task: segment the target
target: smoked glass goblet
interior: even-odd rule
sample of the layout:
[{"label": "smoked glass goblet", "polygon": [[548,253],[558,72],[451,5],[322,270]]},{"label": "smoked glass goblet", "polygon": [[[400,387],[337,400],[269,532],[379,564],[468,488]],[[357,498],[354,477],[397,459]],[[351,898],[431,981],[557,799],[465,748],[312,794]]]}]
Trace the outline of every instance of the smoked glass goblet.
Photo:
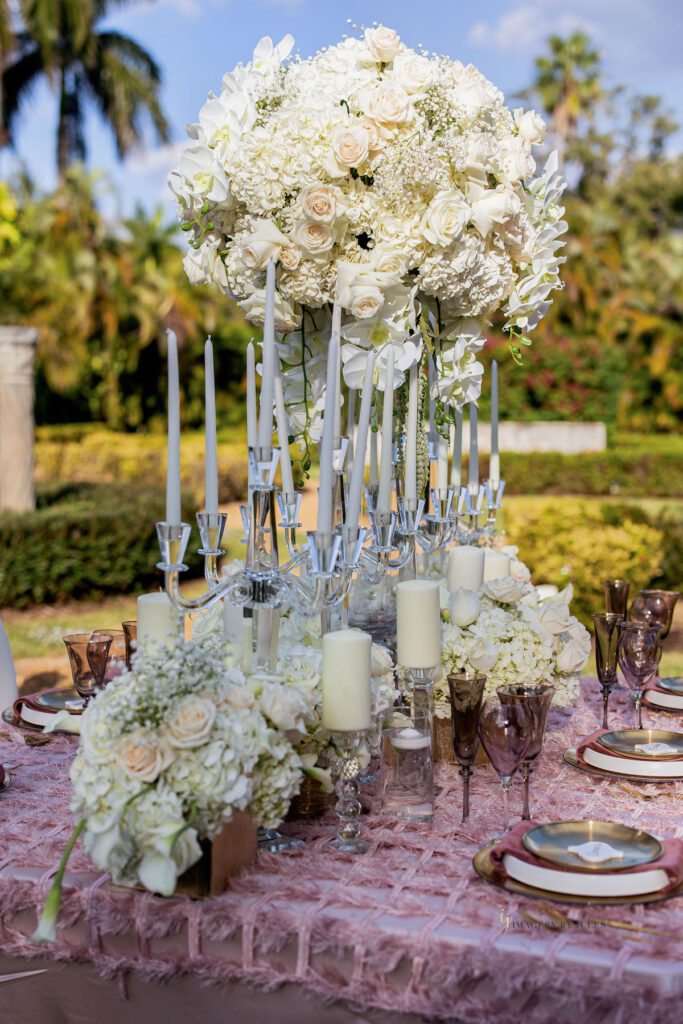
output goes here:
[{"label": "smoked glass goblet", "polygon": [[104,680],[104,685],[126,670],[126,642],[124,630],[116,628],[108,629],[95,629],[91,635],[91,640],[97,640],[103,637],[111,637],[111,642],[107,657]]},{"label": "smoked glass goblet", "polygon": [[526,706],[521,703],[507,704],[487,705],[482,709],[478,724],[479,736],[493,767],[499,776],[503,789],[504,813],[504,834],[509,830],[509,793],[512,777],[519,767],[529,747],[532,737],[533,723],[531,714]]},{"label": "smoked glass goblet", "polygon": [[620,614],[626,619],[627,615],[628,597],[630,585],[629,581],[618,579],[604,581],[604,587],[606,610],[607,613]]},{"label": "smoked glass goblet", "polygon": [[74,686],[86,706],[95,691],[104,685],[105,675],[109,651],[113,638],[109,635],[101,635],[93,640],[91,633],[80,633],[64,637],[64,641],[67,648]]},{"label": "smoked glass goblet", "polygon": [[668,635],[671,628],[675,606],[680,593],[676,591],[652,590],[642,590],[633,602],[630,614],[630,620],[650,625],[658,625],[660,629],[660,642],[664,641]]},{"label": "smoked glass goblet", "polygon": [[487,676],[482,674],[462,672],[449,674],[447,678],[450,696],[452,741],[455,755],[463,782],[463,799],[462,822],[468,821],[469,813],[469,782],[479,742],[477,727]]},{"label": "smoked glass goblet", "polygon": [[130,671],[132,655],[137,648],[137,620],[131,620],[122,623],[122,627],[125,639],[125,658],[126,668]]},{"label": "smoked glass goblet", "polygon": [[628,621],[621,624],[618,648],[618,662],[627,683],[632,692],[636,709],[637,729],[642,730],[642,708],[641,704],[644,687],[655,677],[661,656],[660,627]]},{"label": "smoked glass goblet", "polygon": [[511,684],[497,689],[497,693],[503,706],[521,704],[527,708],[532,718],[531,738],[522,762],[520,771],[524,785],[524,802],[522,820],[530,820],[529,795],[529,784],[534,762],[541,751],[545,734],[548,714],[555,688],[548,684],[527,685],[521,684]]},{"label": "smoked glass goblet", "polygon": [[603,716],[602,729],[608,729],[608,702],[611,691],[616,682],[617,672],[617,660],[620,624],[624,621],[622,614],[608,613],[606,614],[593,614],[595,637],[595,654],[598,677],[602,687],[603,707]]}]

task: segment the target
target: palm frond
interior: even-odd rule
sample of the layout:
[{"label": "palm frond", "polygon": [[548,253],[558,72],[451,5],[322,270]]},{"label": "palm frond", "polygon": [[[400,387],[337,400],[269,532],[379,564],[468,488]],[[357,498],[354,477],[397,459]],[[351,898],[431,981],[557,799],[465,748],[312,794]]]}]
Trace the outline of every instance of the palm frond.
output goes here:
[{"label": "palm frond", "polygon": [[2,99],[3,103],[2,122],[10,137],[18,114],[22,108],[26,100],[30,99],[32,91],[37,81],[44,70],[42,56],[39,49],[35,47],[25,53],[6,67],[2,74]]}]

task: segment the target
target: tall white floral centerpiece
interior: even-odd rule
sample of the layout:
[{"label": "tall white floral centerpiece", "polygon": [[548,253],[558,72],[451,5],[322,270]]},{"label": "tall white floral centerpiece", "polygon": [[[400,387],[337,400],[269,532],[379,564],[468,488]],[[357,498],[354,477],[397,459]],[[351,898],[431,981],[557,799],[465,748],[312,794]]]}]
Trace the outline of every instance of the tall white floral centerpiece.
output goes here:
[{"label": "tall white floral centerpiece", "polygon": [[553,154],[539,175],[533,151],[544,141],[545,124],[535,112],[508,109],[502,93],[473,66],[408,48],[393,30],[379,26],[303,59],[291,54],[294,41],[289,35],[275,47],[267,37],[258,43],[251,62],[224,75],[220,94],[210,93],[196,124],[188,125],[190,140],[169,180],[190,245],[184,265],[192,283],[212,283],[237,301],[251,322],[264,323],[265,269],[271,256],[278,264],[275,314],[291,433],[307,440],[320,438],[332,304],[336,299],[344,310],[342,360],[346,385],[361,387],[368,349],[376,349],[375,383],[383,389],[388,354],[394,352],[394,388],[403,384],[407,370],[422,358],[424,342],[434,353],[438,372],[431,387],[441,418],[479,396],[483,369],[477,358],[490,317],[499,313],[516,357],[526,336],[548,310],[550,293],[558,286],[563,210],[559,202],[564,185]]}]

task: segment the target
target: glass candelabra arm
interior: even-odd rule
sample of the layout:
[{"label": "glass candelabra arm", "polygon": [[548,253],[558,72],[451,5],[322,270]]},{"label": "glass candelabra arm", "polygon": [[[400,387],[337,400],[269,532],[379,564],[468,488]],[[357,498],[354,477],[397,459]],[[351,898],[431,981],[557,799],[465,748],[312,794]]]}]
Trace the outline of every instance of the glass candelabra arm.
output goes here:
[{"label": "glass candelabra arm", "polygon": [[198,553],[204,557],[204,573],[208,586],[214,586],[221,580],[218,571],[218,559],[226,552],[220,547],[227,520],[227,515],[223,513],[197,513],[197,519],[202,545]]}]

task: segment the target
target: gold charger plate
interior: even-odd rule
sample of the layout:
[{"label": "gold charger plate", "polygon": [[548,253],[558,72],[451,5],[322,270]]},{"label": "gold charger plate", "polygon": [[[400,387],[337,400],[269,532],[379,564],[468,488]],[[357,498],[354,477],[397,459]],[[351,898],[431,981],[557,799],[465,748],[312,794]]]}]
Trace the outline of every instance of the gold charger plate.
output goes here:
[{"label": "gold charger plate", "polygon": [[[530,853],[551,863],[577,871],[592,874],[619,871],[654,862],[661,857],[663,850],[661,844],[656,838],[641,830],[617,823],[592,820],[559,822],[537,826],[525,833],[522,838],[522,844]],[[598,863],[588,863],[567,850],[569,846],[577,846],[589,842],[604,842],[624,853],[622,858],[614,858]]]},{"label": "gold charger plate", "polygon": [[[83,700],[74,688],[56,691],[33,695],[33,699],[37,705],[51,711],[57,712],[62,710],[66,710],[73,714],[81,715],[84,709],[83,704]],[[71,705],[78,705],[80,702],[80,707]]]},{"label": "gold charger plate", "polygon": [[676,677],[672,677],[660,678],[657,685],[662,689],[667,691],[673,694],[683,696],[683,676],[678,676]]},{"label": "gold charger plate", "polygon": [[43,727],[38,725],[33,725],[25,722],[15,714],[13,707],[9,707],[4,710],[1,715],[2,721],[7,724],[27,731],[41,733],[43,732]]},{"label": "gold charger plate", "polygon": [[500,840],[496,840],[489,843],[477,852],[473,858],[474,869],[482,879],[508,892],[533,898],[562,903],[600,906],[621,905],[660,902],[683,894],[683,882],[673,889],[665,893],[659,892],[629,897],[586,897],[569,894],[562,894],[529,886],[508,877],[494,875],[490,854]]},{"label": "gold charger plate", "polygon": [[[650,729],[627,729],[608,732],[598,738],[597,743],[608,750],[638,760],[670,761],[683,759],[683,734],[678,732]],[[657,743],[663,743],[676,748],[676,753],[645,753],[636,750],[636,746],[640,744]]]},{"label": "gold charger plate", "polygon": [[564,760],[571,766],[581,771],[598,776],[609,778],[621,781],[630,781],[642,783],[658,783],[683,781],[683,766],[680,777],[658,777],[626,774],[618,772],[614,772],[591,765],[578,758],[576,748],[570,748],[564,752]]}]

